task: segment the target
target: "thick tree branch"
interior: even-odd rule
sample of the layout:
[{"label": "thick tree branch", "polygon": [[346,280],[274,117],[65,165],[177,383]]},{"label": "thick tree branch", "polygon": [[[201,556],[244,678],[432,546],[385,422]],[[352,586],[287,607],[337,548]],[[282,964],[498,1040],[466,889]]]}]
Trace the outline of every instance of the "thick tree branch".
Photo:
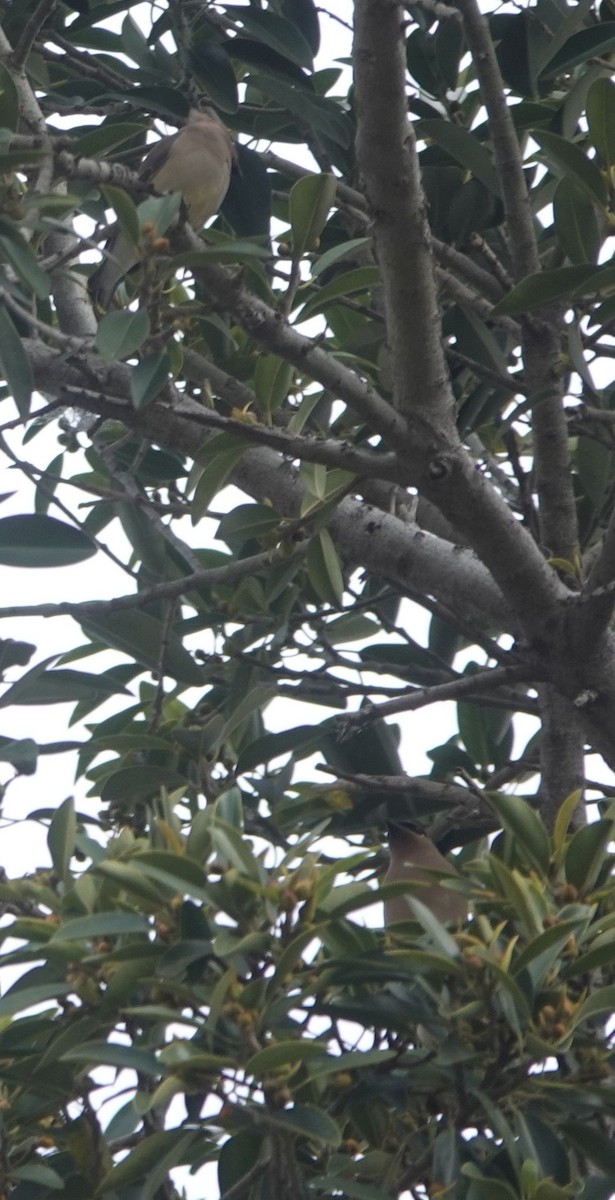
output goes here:
[{"label": "thick tree branch", "polygon": [[[280,314],[255,295],[250,293],[224,268],[209,263],[194,265],[194,274],[216,299],[259,344],[288,361],[311,378],[320,382],[374,428],[395,449],[408,437],[403,419],[372,385],[347,368],[312,339],[299,333],[287,323]],[[186,228],[186,240],[192,249],[202,249],[202,241]]]},{"label": "thick tree branch", "polygon": [[480,10],[476,0],[455,0],[462,15],[467,41],[472,57],[482,96],[488,115],[496,167],[511,243],[510,247],[516,279],[540,271],[540,265],[534,228],[534,221],[523,171],[522,157],[516,132],[507,102],[506,94],[487,20]]},{"label": "thick tree branch", "polygon": [[[573,561],[578,545],[575,498],[572,487],[565,415],[563,408],[563,381],[560,366],[561,345],[558,314],[545,314],[541,322],[524,323],[523,344],[525,377],[529,394],[533,401],[533,430],[535,442],[535,465],[541,539],[548,554]],[[510,247],[516,280],[541,270],[532,211],[523,170],[523,160],[487,20],[478,7],[477,0],[457,0],[488,116],[496,166],[510,238]]]},{"label": "thick tree branch", "polygon": [[560,806],[566,797],[579,788],[583,788],[584,774],[584,738],[577,714],[572,703],[550,686],[543,684],[538,689],[541,719],[540,750],[541,785],[540,790],[540,810],[547,828],[552,828]]},{"label": "thick tree branch", "polygon": [[[467,618],[482,623],[506,618],[506,604],[491,578],[470,551],[451,544],[397,518],[347,496],[338,506],[328,526],[344,560],[350,566],[359,566],[410,588],[427,589],[453,607],[461,604]],[[95,354],[68,359],[39,342],[29,341],[26,345],[38,386],[70,406],[119,421],[157,443],[194,456],[200,442],[202,406],[184,397],[173,408],[159,402],[137,413],[130,400],[130,368],[120,365],[105,366]],[[300,481],[290,466],[270,447],[247,450],[233,472],[235,484],[257,499],[269,499],[274,495],[280,512],[293,517],[299,515],[302,493]]]},{"label": "thick tree branch", "polygon": [[355,7],[354,69],[358,116],[356,150],[359,173],[372,217],[377,258],[381,269],[396,408],[406,417],[412,439],[419,430],[424,441],[447,439],[453,447],[456,442],[454,419],[455,404],[442,346],[442,334],[425,201],[420,180],[414,133],[408,120],[405,93],[404,16],[402,6],[387,0],[357,0]]}]

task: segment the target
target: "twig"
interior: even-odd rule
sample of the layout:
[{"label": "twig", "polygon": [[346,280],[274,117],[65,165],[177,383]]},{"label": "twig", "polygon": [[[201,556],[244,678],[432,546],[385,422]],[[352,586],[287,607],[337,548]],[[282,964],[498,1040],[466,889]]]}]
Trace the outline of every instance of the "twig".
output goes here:
[{"label": "twig", "polygon": [[[371,704],[358,712],[344,717],[344,726],[351,728],[358,727],[384,717],[407,711],[413,711],[440,701],[465,698],[470,702],[488,704],[493,703],[493,699],[484,694],[518,680],[527,682],[536,675],[527,666],[519,664],[503,667],[490,668],[427,688],[415,689],[403,696],[377,705]],[[513,709],[520,709],[519,695],[515,694],[505,698],[506,707]],[[536,711],[534,706],[531,711]]]},{"label": "twig", "polygon": [[45,603],[37,605],[19,605],[0,608],[0,619],[7,617],[42,617],[94,615],[142,607],[155,600],[180,597],[200,588],[235,582],[269,567],[281,559],[287,564],[294,557],[301,557],[304,549],[300,544],[292,557],[280,551],[265,552],[242,560],[232,562],[227,566],[215,568],[204,568],[182,578],[163,582],[127,595],[118,596],[106,601],[97,600],[80,602]]},{"label": "twig", "polygon": [[80,337],[74,337],[65,334],[54,326],[49,325],[35,316],[28,310],[21,306],[5,288],[0,288],[0,303],[3,303],[21,319],[33,329],[68,349],[75,350],[83,349],[88,343],[87,339]]},{"label": "twig", "polygon": [[48,17],[53,12],[58,0],[40,0],[38,4],[26,23],[12,55],[12,65],[14,69],[21,72],[28,57],[39,32]]}]

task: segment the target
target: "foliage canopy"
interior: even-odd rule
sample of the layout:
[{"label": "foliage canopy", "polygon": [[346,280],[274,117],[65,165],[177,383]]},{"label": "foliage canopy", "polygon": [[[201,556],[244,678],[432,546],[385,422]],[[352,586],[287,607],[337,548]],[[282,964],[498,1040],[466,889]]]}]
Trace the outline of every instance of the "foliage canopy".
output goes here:
[{"label": "foliage canopy", "polygon": [[[121,526],[130,587],[112,600],[3,606],[1,617],[72,616],[78,634],[61,659],[38,661],[28,640],[2,640],[3,707],[72,703],[79,793],[93,799],[28,814],[48,827],[49,863],[2,883],[4,966],[18,968],[0,1001],[0,1193],[16,1200],[177,1198],[180,1166],[191,1196],[206,1194],[214,1162],[224,1200],[451,1195],[461,1200],[606,1200],[615,1191],[613,1058],[606,1023],[615,1003],[615,903],[609,849],[615,817],[607,775],[615,766],[615,395],[612,378],[615,273],[607,258],[615,211],[615,8],[542,0],[521,11],[481,13],[474,0],[355,0],[352,64],[313,62],[334,19],[309,0],[268,0],[243,5],[180,0],[145,8],[128,0],[4,0],[0,36],[0,352],[3,455],[36,484],[33,511],[0,518],[0,563],[73,570],[111,554]],[[178,196],[149,196],[137,170],[152,129],[178,129],[191,105],[211,104],[237,137],[240,168],[216,222],[201,235],[185,225]],[[446,929],[424,907],[393,933],[360,922],[375,897],[384,826],[389,817],[419,823],[456,861],[473,916],[463,929]],[[426,745],[431,774],[410,775],[394,717],[445,699],[455,709],[457,733]],[[95,310],[86,290],[94,259],[116,220],[141,255],[108,313]],[[40,759],[72,745],[3,735],[0,750],[7,776],[45,774]],[[537,730],[521,751],[512,745],[525,713]],[[429,615],[428,637],[416,634],[414,604]],[[242,494],[229,508],[228,483]]]}]

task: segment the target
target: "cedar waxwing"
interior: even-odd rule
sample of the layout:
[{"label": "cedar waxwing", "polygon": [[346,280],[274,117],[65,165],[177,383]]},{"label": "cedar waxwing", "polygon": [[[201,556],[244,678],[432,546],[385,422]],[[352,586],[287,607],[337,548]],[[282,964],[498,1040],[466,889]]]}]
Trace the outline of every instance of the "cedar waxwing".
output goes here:
[{"label": "cedar waxwing", "polygon": [[[404,825],[389,821],[387,826],[390,855],[390,863],[382,883],[405,882],[418,884],[413,894],[443,923],[464,921],[468,914],[468,904],[465,896],[436,880],[429,872],[436,871],[452,875],[457,875],[454,867],[440,852],[428,836],[416,832]],[[414,919],[412,904],[412,893],[406,893],[384,901],[385,921],[386,926]]]},{"label": "cedar waxwing", "polygon": [[[196,231],[219,210],[229,186],[232,168],[235,158],[233,142],[229,132],[210,109],[207,113],[191,108],[186,125],[176,133],[160,139],[147,154],[139,170],[139,175],[144,181],[152,183],[158,193],[181,192],[185,203],[190,223]],[[89,281],[90,296],[102,307],[107,309],[119,280],[140,260],[136,248],[122,232],[118,232],[107,247],[106,256]]]}]

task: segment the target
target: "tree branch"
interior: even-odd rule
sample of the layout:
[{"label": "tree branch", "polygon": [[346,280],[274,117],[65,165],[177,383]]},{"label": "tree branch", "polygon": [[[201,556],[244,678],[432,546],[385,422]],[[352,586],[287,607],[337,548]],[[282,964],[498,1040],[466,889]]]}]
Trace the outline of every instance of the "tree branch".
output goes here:
[{"label": "tree branch", "polygon": [[454,422],[455,405],[442,346],[442,334],[425,201],[421,185],[414,132],[408,120],[405,93],[404,16],[402,6],[387,0],[357,0],[355,7],[354,70],[358,118],[356,149],[358,170],[372,217],[377,258],[381,269],[396,408],[405,416],[413,441],[418,431],[423,441],[447,439],[453,447],[457,441]]},{"label": "tree branch", "polygon": [[76,618],[143,607],[155,600],[179,598],[201,588],[232,583],[269,568],[281,559],[286,563],[302,555],[304,548],[300,545],[291,557],[287,551],[273,550],[232,562],[225,566],[214,568],[203,568],[181,578],[163,582],[130,594],[120,595],[104,601],[96,600],[77,602],[44,603],[37,605],[25,605],[0,607],[0,619],[11,617],[40,617],[49,618],[68,615]]},{"label": "tree branch", "polygon": [[[536,673],[526,665],[517,664],[490,668],[426,688],[414,689],[402,696],[379,704],[371,704],[354,713],[343,718],[345,728],[360,727],[373,721],[402,712],[413,711],[441,701],[461,699],[480,704],[492,704],[494,699],[486,694],[518,680],[526,682],[536,678]],[[536,705],[530,706],[521,701],[518,692],[504,698],[504,704],[512,710],[536,711]]]},{"label": "tree branch", "polygon": [[12,55],[12,64],[15,70],[22,71],[34,43],[40,30],[57,5],[58,0],[40,0],[23,29],[19,40]]}]

